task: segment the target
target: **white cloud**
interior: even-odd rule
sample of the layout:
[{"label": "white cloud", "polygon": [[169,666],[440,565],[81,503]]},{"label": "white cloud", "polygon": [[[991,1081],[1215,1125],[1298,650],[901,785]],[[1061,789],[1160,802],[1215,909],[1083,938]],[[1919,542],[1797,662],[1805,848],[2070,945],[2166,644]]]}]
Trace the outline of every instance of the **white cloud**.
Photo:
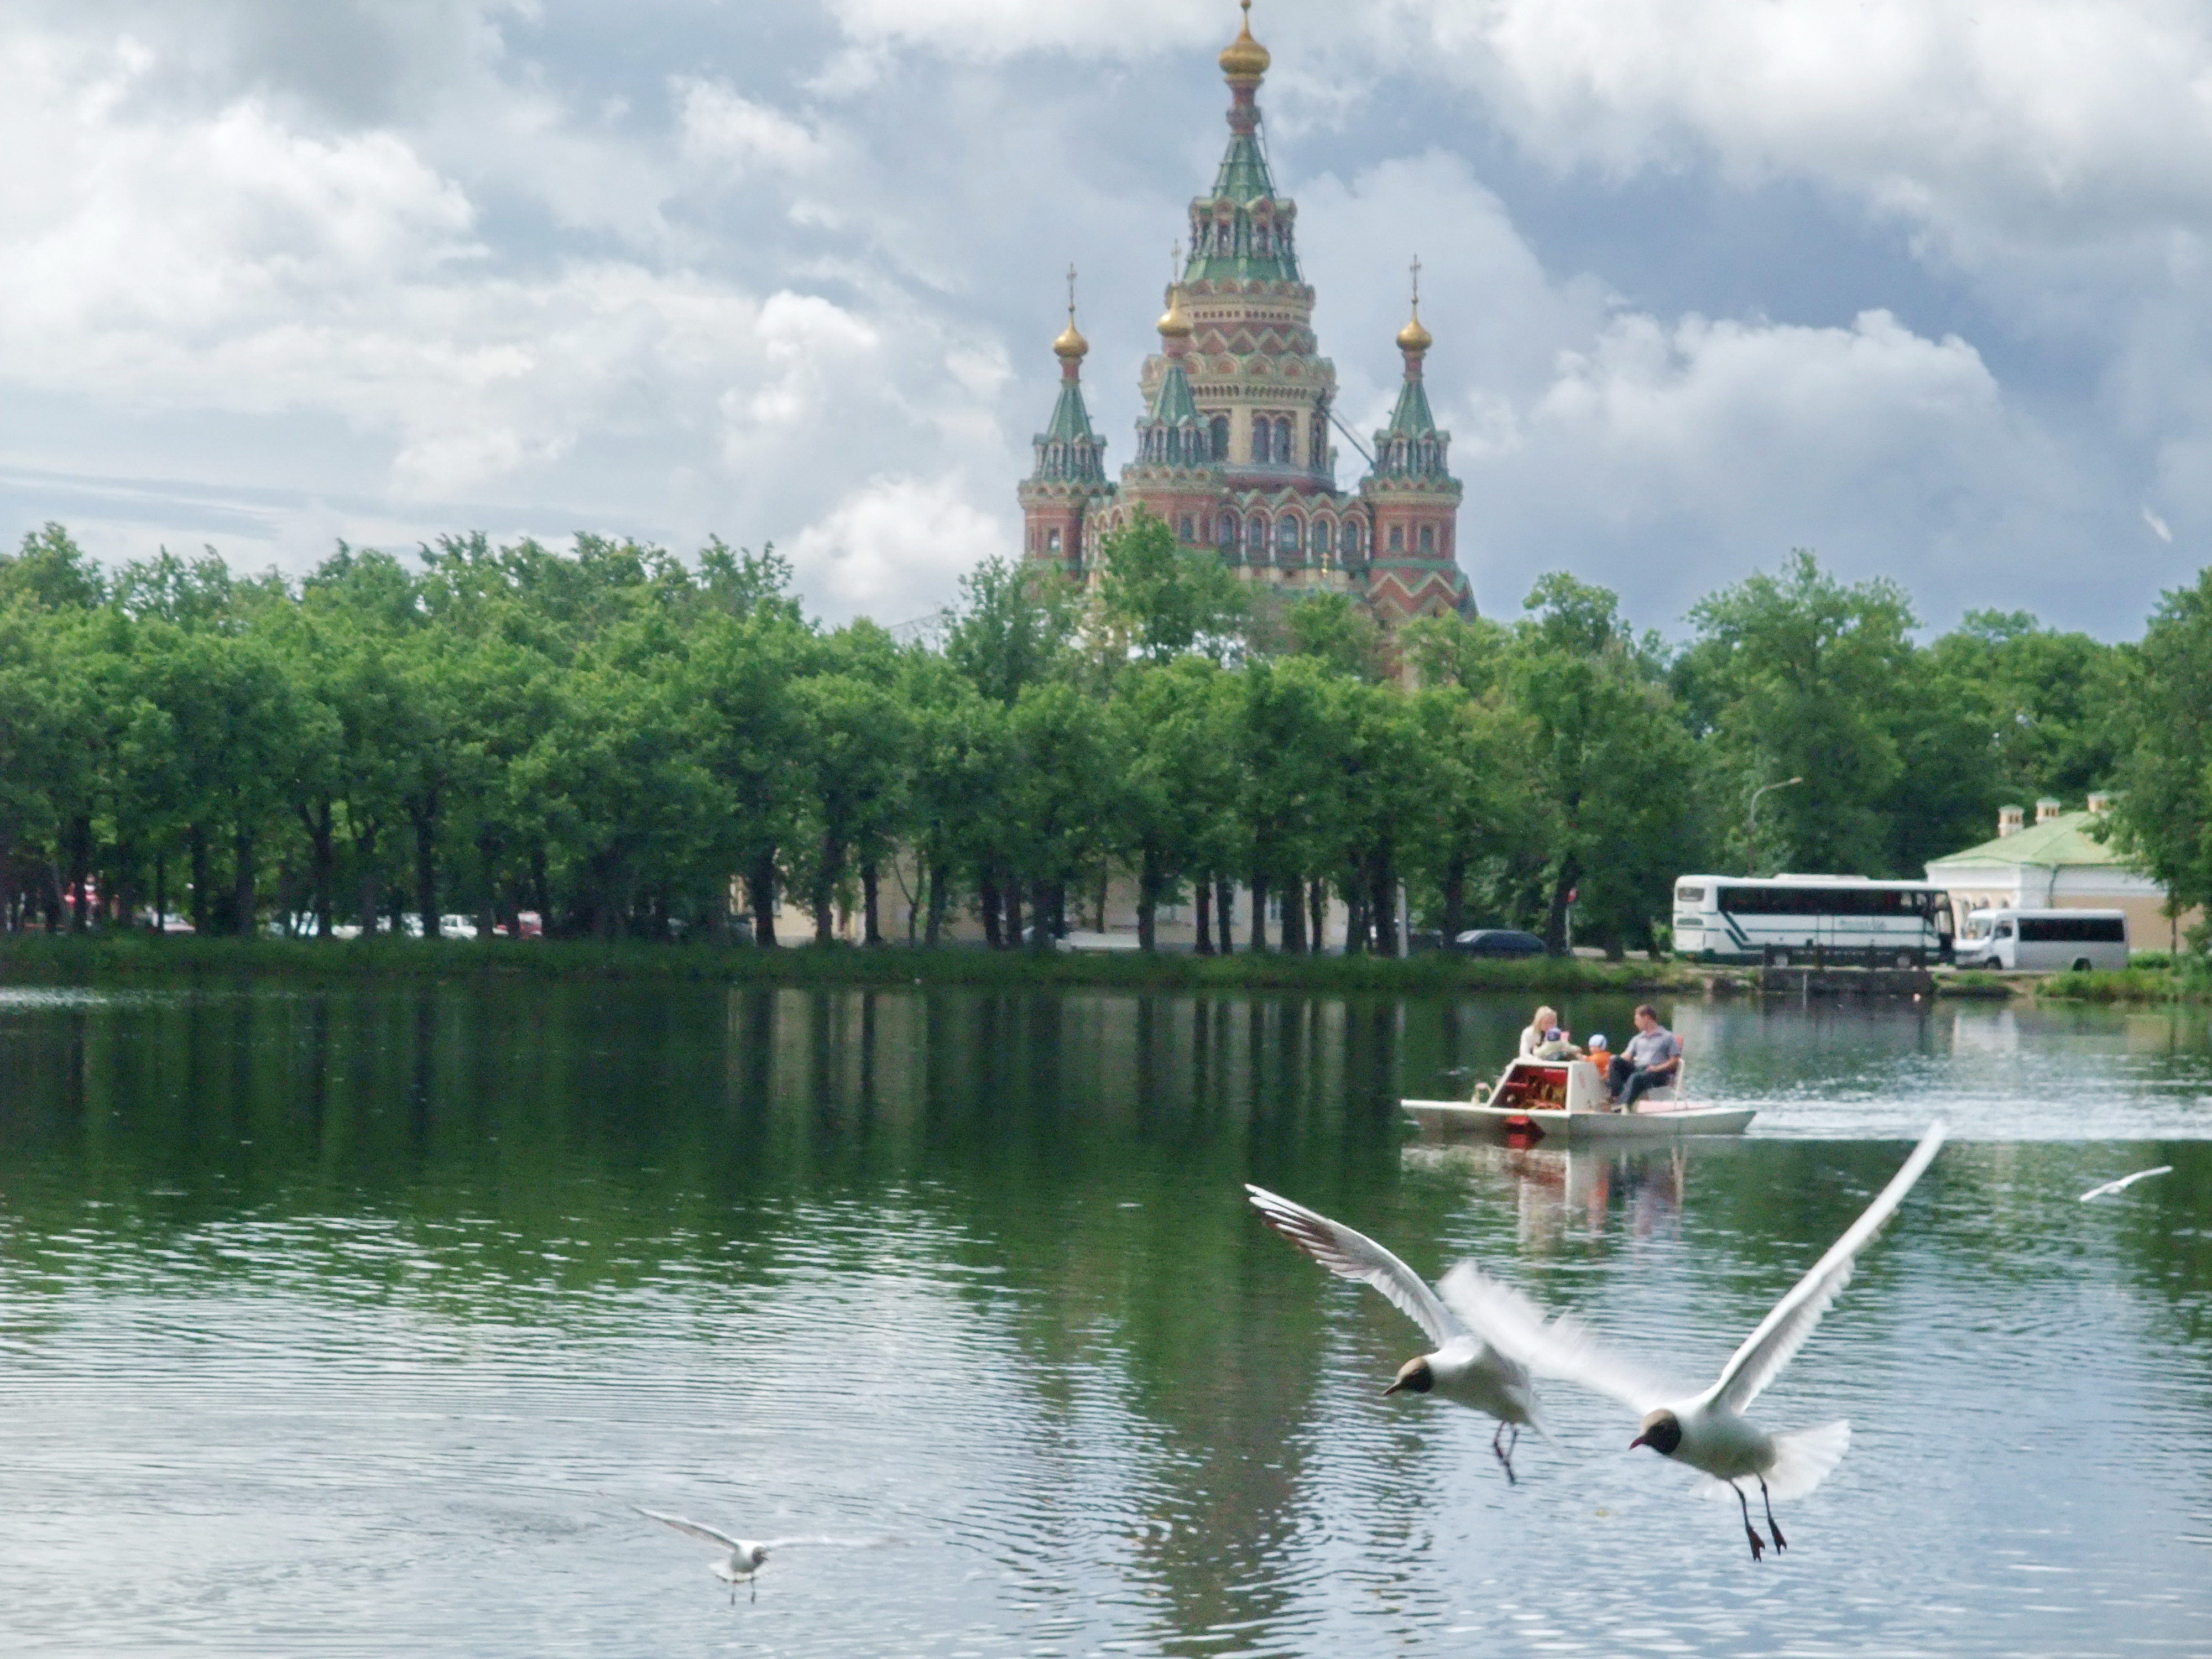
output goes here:
[{"label": "white cloud", "polygon": [[924,615],[949,599],[957,578],[983,559],[1018,546],[1019,530],[1010,512],[997,515],[977,509],[968,499],[966,479],[948,476],[933,480],[908,477],[873,479],[800,534],[787,550],[804,577],[810,600],[827,596],[832,612],[866,614],[890,626]]},{"label": "white cloud", "polygon": [[1563,167],[1594,166],[1617,173],[1695,166],[1708,154],[1740,180],[1785,175],[1820,179],[1923,225],[1970,260],[2010,244],[2063,246],[2129,233],[2144,222],[2199,218],[2212,204],[2212,14],[2175,0],[1806,0],[1749,6],[1735,0],[1408,0],[1401,15],[1433,65],[1480,87],[1495,115],[1525,144]]},{"label": "white cloud", "polygon": [[686,160],[697,166],[714,168],[735,179],[759,170],[798,173],[819,164],[827,154],[823,141],[802,124],[769,106],[744,97],[725,83],[693,77],[678,77],[671,82],[678,103],[681,147]]},{"label": "white cloud", "polygon": [[2173,535],[2170,526],[2163,518],[2146,505],[2142,508],[2142,514],[2144,521],[2153,532],[2161,542],[2171,544],[2173,540]]}]

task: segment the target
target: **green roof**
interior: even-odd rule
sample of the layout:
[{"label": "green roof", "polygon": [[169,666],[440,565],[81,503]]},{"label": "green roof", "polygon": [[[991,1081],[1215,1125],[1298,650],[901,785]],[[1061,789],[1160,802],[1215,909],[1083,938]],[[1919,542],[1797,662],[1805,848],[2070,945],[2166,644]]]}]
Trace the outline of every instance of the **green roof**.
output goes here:
[{"label": "green roof", "polygon": [[1179,362],[1170,359],[1162,378],[1150,416],[1152,422],[1176,426],[1186,421],[1196,422],[1199,417],[1191,388],[1186,373]]},{"label": "green roof", "polygon": [[1184,280],[1257,280],[1300,282],[1298,263],[1281,236],[1275,237],[1267,253],[1253,252],[1252,206],[1264,200],[1273,205],[1278,223],[1285,218],[1256,133],[1232,131],[1211,194],[1194,204],[1210,221],[1218,204],[1227,203],[1232,211],[1231,252],[1206,250],[1195,236],[1183,270]]},{"label": "green roof", "polygon": [[1064,381],[1049,423],[1040,441],[1074,442],[1078,439],[1097,442],[1079,386],[1075,380]]},{"label": "green roof", "polygon": [[2123,862],[2112,848],[2085,833],[2094,815],[2084,811],[2060,814],[2050,820],[1929,861],[1930,870],[1938,865],[1984,863],[2051,866],[2117,866]]},{"label": "green roof", "polygon": [[1437,429],[1421,379],[1415,375],[1406,380],[1387,427],[1377,436],[1379,441],[1395,435],[1420,436],[1433,434]]}]

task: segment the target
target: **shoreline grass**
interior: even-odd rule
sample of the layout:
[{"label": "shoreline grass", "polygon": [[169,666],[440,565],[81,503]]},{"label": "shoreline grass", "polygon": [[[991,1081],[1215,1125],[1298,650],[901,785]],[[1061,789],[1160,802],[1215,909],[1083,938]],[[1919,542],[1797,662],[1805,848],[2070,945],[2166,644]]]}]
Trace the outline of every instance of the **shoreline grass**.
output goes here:
[{"label": "shoreline grass", "polygon": [[88,936],[20,935],[0,939],[0,978],[252,975],[312,980],[661,980],[795,986],[915,985],[1405,992],[1528,991],[1705,992],[1706,975],[1680,963],[1546,958],[1485,962],[1429,952],[1403,958],[1239,952],[1229,955],[995,951],[975,947],[921,948],[794,945],[771,950],[730,944],[556,941],[226,939],[108,934]]}]

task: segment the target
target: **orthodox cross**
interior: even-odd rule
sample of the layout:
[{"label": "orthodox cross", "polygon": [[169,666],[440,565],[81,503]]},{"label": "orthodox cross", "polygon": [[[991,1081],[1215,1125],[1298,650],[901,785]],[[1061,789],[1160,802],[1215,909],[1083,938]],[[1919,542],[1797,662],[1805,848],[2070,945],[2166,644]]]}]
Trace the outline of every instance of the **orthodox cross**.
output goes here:
[{"label": "orthodox cross", "polygon": [[1073,320],[1075,310],[1075,295],[1077,276],[1077,268],[1072,262],[1066,274],[1068,294],[1068,313],[1071,324]]},{"label": "orthodox cross", "polygon": [[1421,264],[1417,254],[1412,260],[1410,268],[1412,281],[1412,298],[1413,305],[1417,309],[1419,296],[1419,275]]}]

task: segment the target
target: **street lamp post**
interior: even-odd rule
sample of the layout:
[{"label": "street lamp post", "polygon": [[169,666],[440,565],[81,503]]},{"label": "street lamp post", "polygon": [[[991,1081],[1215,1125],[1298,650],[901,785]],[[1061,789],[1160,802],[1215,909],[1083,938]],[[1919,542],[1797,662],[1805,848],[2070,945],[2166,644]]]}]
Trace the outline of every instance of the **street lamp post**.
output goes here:
[{"label": "street lamp post", "polygon": [[1747,875],[1755,876],[1755,829],[1757,808],[1761,797],[1772,791],[1802,784],[1802,776],[1794,776],[1787,780],[1765,785],[1755,790],[1750,799],[1747,818]]}]

